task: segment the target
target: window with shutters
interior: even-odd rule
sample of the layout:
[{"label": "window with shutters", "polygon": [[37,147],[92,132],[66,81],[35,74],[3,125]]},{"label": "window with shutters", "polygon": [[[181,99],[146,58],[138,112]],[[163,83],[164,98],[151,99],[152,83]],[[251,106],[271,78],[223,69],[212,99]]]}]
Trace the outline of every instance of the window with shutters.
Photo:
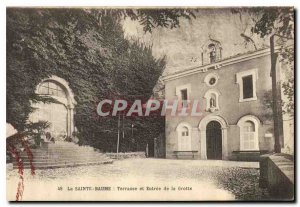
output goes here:
[{"label": "window with shutters", "polygon": [[240,128],[240,150],[245,150],[243,151],[252,150],[259,150],[258,130],[259,125],[259,121],[256,117],[249,115],[244,117],[239,120],[238,125]]},{"label": "window with shutters", "polygon": [[243,129],[243,143],[244,147],[243,148],[247,150],[248,149],[250,150],[255,148],[255,127],[254,123],[250,121],[246,121],[244,124]]}]

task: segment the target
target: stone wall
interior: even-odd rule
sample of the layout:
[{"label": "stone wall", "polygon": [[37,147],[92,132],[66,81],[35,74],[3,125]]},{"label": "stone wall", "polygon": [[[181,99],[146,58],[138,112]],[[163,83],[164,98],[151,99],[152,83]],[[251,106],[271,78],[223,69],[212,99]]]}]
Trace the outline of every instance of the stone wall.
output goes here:
[{"label": "stone wall", "polygon": [[294,161],[292,156],[284,154],[274,154],[272,155],[265,155],[261,156],[260,163],[260,187],[264,187],[268,189],[271,195],[279,199],[283,199],[292,200],[294,199]]},{"label": "stone wall", "polygon": [[120,154],[119,152],[117,156],[117,153],[106,153],[104,154],[112,159],[117,159],[118,156],[118,159],[122,159],[137,158],[144,158],[146,157],[145,152],[124,152],[126,153],[120,152]]}]

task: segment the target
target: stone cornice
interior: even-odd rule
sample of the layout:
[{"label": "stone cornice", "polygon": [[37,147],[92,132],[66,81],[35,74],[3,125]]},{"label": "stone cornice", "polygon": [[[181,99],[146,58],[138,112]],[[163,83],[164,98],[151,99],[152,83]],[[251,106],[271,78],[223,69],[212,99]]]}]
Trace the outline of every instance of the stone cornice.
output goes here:
[{"label": "stone cornice", "polygon": [[[224,59],[218,62],[212,64],[197,66],[189,68],[188,69],[164,76],[162,79],[164,82],[192,75],[200,73],[204,73],[208,71],[209,70],[217,70],[222,68],[223,67],[241,62],[242,62],[264,56],[270,55],[270,49],[268,48],[249,53],[238,55]],[[278,52],[279,47],[275,48]]]}]

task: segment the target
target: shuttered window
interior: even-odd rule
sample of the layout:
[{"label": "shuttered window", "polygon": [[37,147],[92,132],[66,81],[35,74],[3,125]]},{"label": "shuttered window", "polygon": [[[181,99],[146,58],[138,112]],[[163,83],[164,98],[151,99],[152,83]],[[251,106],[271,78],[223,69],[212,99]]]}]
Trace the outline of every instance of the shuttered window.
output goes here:
[{"label": "shuttered window", "polygon": [[254,123],[250,121],[246,121],[244,124],[243,129],[243,149],[246,150],[251,150],[255,149],[256,144],[255,127]]}]

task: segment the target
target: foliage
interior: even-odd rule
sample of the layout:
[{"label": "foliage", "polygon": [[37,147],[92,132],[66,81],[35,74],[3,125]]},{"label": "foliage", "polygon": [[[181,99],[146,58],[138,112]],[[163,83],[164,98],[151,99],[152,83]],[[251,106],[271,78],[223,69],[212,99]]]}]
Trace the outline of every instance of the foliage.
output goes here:
[{"label": "foliage", "polygon": [[25,132],[29,138],[33,140],[35,145],[38,146],[40,145],[41,139],[41,137],[44,133],[45,135],[45,130],[49,128],[51,124],[49,122],[45,121],[40,121],[36,122],[29,122],[25,124]]},{"label": "foliage", "polygon": [[294,11],[293,7],[258,7],[248,8],[244,8],[233,8],[231,13],[236,14],[243,15],[243,13],[247,14],[251,14],[252,16],[257,18],[251,18],[254,22],[251,29],[252,32],[260,35],[261,38],[265,38],[273,34],[275,34],[285,38],[289,38],[294,39]]},{"label": "foliage", "polygon": [[[128,97],[132,100],[138,97],[144,100],[150,98],[154,86],[165,66],[164,58],[157,60],[152,56],[152,48],[137,41],[133,42],[126,40],[117,14],[101,15],[101,22],[95,14],[95,10],[69,9],[28,9],[7,8],[7,121],[19,130],[24,132],[29,115],[35,110],[31,106],[31,102],[54,100],[46,100],[35,93],[36,86],[45,78],[55,75],[68,81],[77,101],[75,119],[80,144],[88,144],[103,149],[115,150],[116,140],[117,117],[101,118],[96,115],[96,107],[98,102],[105,98],[111,98]],[[138,128],[142,142],[148,139],[148,134],[142,133],[145,128],[150,130],[153,126],[150,120],[132,120]],[[168,22],[176,17],[170,17],[162,20]],[[175,27],[177,22],[170,24]],[[135,18],[132,13],[130,18]],[[152,25],[160,25],[156,22]]]},{"label": "foliage", "polygon": [[[265,92],[263,96],[263,103],[264,109],[262,115],[262,116],[264,119],[265,120],[273,120],[273,98],[272,90],[269,90]],[[277,105],[282,107],[279,107],[280,112],[287,113],[289,112],[283,111],[281,110],[283,109],[285,104],[282,100],[278,98],[277,101]],[[278,89],[277,93],[280,97],[281,92],[280,87],[276,88]],[[281,117],[280,118],[281,120]]]},{"label": "foliage", "polygon": [[292,75],[287,81],[283,83],[283,93],[287,95],[288,100],[284,105],[285,109],[285,113],[293,115],[294,113],[294,82],[294,78]]},{"label": "foliage", "polygon": [[171,29],[179,27],[180,25],[179,19],[182,18],[189,19],[196,18],[195,13],[198,10],[194,9],[164,9],[119,9],[91,10],[91,14],[92,12],[101,23],[102,18],[108,15],[120,19],[130,18],[131,20],[138,21],[143,27],[144,32],[150,32],[151,34],[153,28],[160,27],[169,28]]},{"label": "foliage", "polygon": [[283,72],[288,74],[284,83],[283,84],[283,94],[287,97],[287,101],[284,104],[285,111],[291,115],[295,114],[294,113],[294,39],[295,35],[294,32],[295,28],[294,15],[294,7],[257,7],[255,8],[238,8],[232,9],[232,12],[236,14],[241,14],[245,12],[249,13],[257,17],[257,18],[252,26],[251,31],[256,34],[257,34],[262,38],[268,38],[272,35],[274,35],[276,39],[276,44],[281,45],[280,52],[280,62],[287,66],[287,70]]}]

